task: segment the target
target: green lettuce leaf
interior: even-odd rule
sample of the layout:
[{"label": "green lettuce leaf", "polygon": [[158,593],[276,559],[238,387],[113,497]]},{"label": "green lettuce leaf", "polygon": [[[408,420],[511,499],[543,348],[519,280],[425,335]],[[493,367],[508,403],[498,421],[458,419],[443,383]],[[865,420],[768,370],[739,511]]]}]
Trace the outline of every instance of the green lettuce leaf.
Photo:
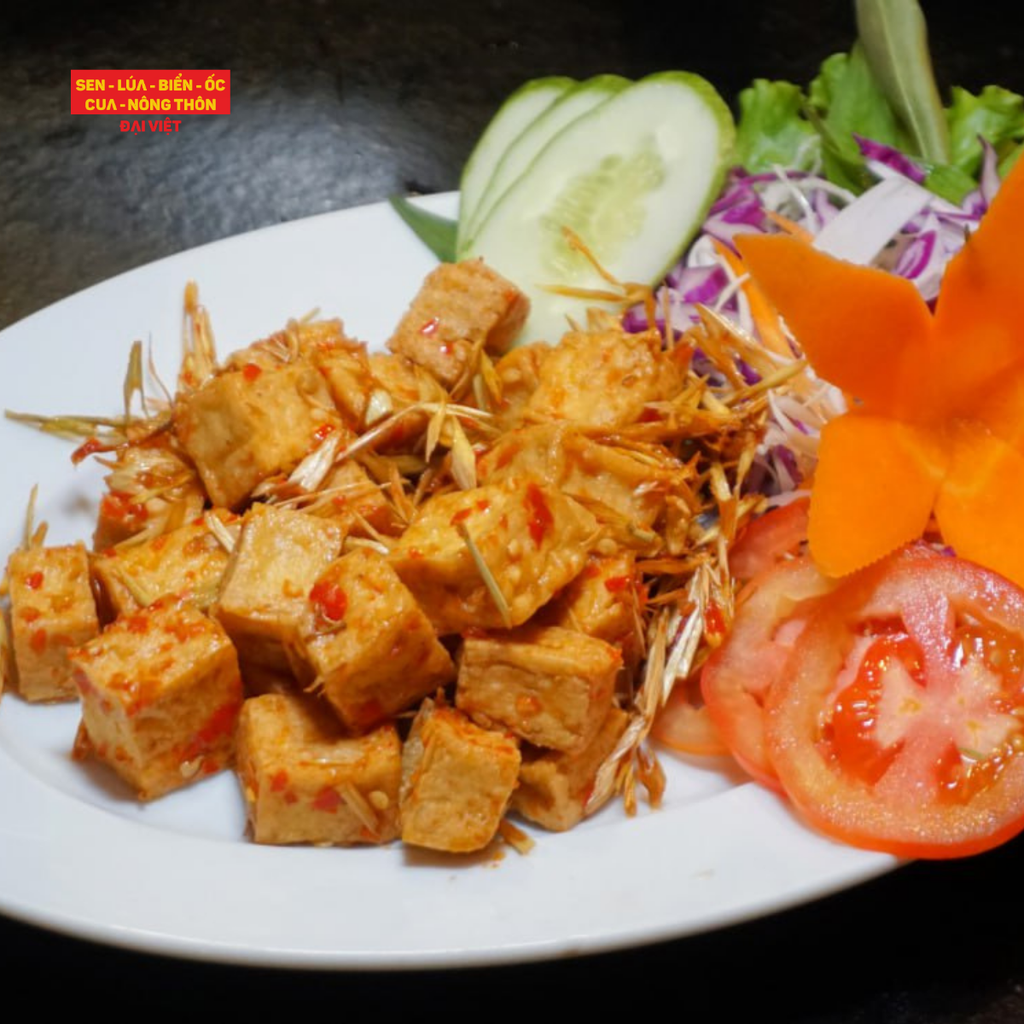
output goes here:
[{"label": "green lettuce leaf", "polygon": [[809,88],[809,98],[813,117],[823,137],[823,158],[825,174],[834,182],[857,192],[862,191],[868,183],[863,159],[853,135],[857,134],[886,145],[894,146],[905,152],[909,150],[909,141],[869,67],[862,48],[858,42],[848,54],[838,53],[827,58]]},{"label": "green lettuce leaf", "polygon": [[951,144],[951,163],[967,174],[977,177],[982,161],[982,147],[978,136],[982,136],[992,144],[1001,158],[1007,156],[1024,137],[1024,97],[997,86],[986,86],[977,97],[963,88],[955,87],[951,90],[951,102],[947,110]]},{"label": "green lettuce leaf", "polygon": [[739,112],[736,142],[737,162],[752,174],[770,170],[773,165],[809,169],[816,163],[820,149],[820,139],[813,126],[803,115],[806,100],[801,89],[790,82],[756,79],[751,86],[743,90],[738,96]]}]

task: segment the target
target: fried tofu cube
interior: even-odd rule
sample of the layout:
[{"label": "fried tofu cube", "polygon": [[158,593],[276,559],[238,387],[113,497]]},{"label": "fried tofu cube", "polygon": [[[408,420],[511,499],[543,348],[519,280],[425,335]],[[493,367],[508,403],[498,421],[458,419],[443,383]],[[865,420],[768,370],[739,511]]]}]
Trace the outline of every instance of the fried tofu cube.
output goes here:
[{"label": "fried tofu cube", "polygon": [[443,263],[430,273],[388,342],[389,349],[427,369],[449,389],[470,371],[474,354],[484,348],[499,355],[507,350],[524,324],[529,311],[529,300],[517,287],[487,266],[481,258],[453,263]]},{"label": "fried tofu cube", "polygon": [[538,341],[516,347],[507,352],[495,363],[494,368],[501,394],[493,410],[499,424],[506,428],[518,422],[523,408],[539,384],[541,369],[552,349],[546,342]]},{"label": "fried tofu cube", "polygon": [[320,491],[323,496],[306,510],[331,519],[348,535],[373,537],[373,531],[386,535],[398,535],[405,526],[378,485],[363,466],[353,460],[344,460],[332,468],[324,479]]},{"label": "fried tofu cube", "polygon": [[325,431],[342,425],[323,378],[307,361],[299,359],[291,363],[263,369],[256,362],[217,375],[195,391],[179,394],[175,406],[175,429],[182,444],[196,466],[214,505],[238,509],[261,482],[276,474],[289,472],[321,441]]},{"label": "fried tofu cube", "polygon": [[650,402],[663,401],[675,396],[682,389],[683,375],[674,361],[662,352],[660,335],[656,330],[632,335],[616,324],[586,331],[570,331],[544,361],[539,384],[523,408],[523,420],[569,420],[582,427],[612,429],[637,422]]},{"label": "fried tofu cube", "polygon": [[[500,628],[522,624],[580,571],[597,536],[597,522],[585,508],[557,490],[529,478],[508,478],[474,489],[442,495],[429,500],[389,554],[390,562],[425,610],[441,636],[475,628]],[[499,607],[469,544],[471,544],[500,590],[506,609]]]},{"label": "fried tofu cube", "polygon": [[591,556],[585,568],[560,595],[542,610],[544,624],[576,630],[620,648],[627,663],[632,663],[639,657],[642,640],[640,629],[641,578],[631,551],[608,557]]},{"label": "fried tofu cube", "polygon": [[70,654],[74,680],[82,700],[82,722],[76,747],[77,757],[91,755],[112,768],[136,791],[139,799],[150,800],[226,768],[233,758],[235,726],[242,702],[242,686],[236,652],[221,625],[187,603],[162,602],[119,618],[97,637]]},{"label": "fried tofu cube", "polygon": [[586,437],[572,424],[557,422],[524,427],[507,433],[480,459],[478,470],[481,479],[490,482],[509,476],[532,476],[585,503],[605,528],[605,535],[619,545],[647,551],[657,550],[660,541],[653,527],[665,510],[667,493],[688,483],[692,471],[664,451],[658,462],[654,449],[641,453]]},{"label": "fried tofu cube", "polygon": [[587,815],[599,809],[613,791],[609,788],[603,799],[589,806],[598,770],[613,752],[629,721],[626,711],[613,707],[590,743],[581,751],[574,754],[533,749],[524,752],[517,789],[513,793],[511,810],[551,831],[565,831],[575,826]]},{"label": "fried tofu cube", "polygon": [[364,548],[356,548],[330,564],[313,585],[289,647],[299,678],[324,696],[348,728],[363,731],[410,707],[454,678],[455,670],[449,653],[437,638],[431,622],[383,556]]},{"label": "fried tofu cube", "polygon": [[346,426],[359,433],[368,426],[367,413],[371,406],[371,398],[379,386],[372,372],[365,345],[345,339],[331,344],[320,343],[308,350],[307,354],[310,362],[324,378],[334,404],[341,414]]},{"label": "fried tofu cube", "polygon": [[458,710],[427,700],[423,702],[404,747],[401,795],[402,842],[445,852],[464,853],[483,849],[494,838],[516,784],[521,758],[516,738],[477,726]]},{"label": "fried tofu cube", "polygon": [[17,551],[10,556],[7,569],[11,606],[11,638],[20,694],[26,701],[37,702],[74,700],[77,696],[67,652],[99,635],[99,624],[90,582],[88,558],[84,544],[59,547],[39,547]]},{"label": "fried tofu cube", "polygon": [[330,710],[298,695],[269,694],[245,700],[238,723],[236,763],[254,841],[267,844],[311,843],[320,845],[383,844],[398,838],[399,830],[399,791],[402,770],[401,743],[394,725],[388,723],[361,737],[346,736]]},{"label": "fried tofu cube", "polygon": [[340,553],[344,534],[338,525],[326,519],[268,505],[254,505],[245,515],[239,537],[225,569],[219,595],[211,612],[224,627],[243,661],[286,670],[289,666],[284,644],[305,606],[306,599],[317,578]]},{"label": "fried tofu cube", "polygon": [[[367,427],[372,426],[420,401],[441,398],[439,385],[427,372],[403,356],[384,352],[374,352],[369,355],[370,367],[378,386],[373,392],[367,414]],[[385,428],[375,447],[379,450],[400,450],[422,435],[429,421],[428,413],[421,411],[412,411],[403,415]]]},{"label": "fried tofu cube", "polygon": [[[112,616],[126,614],[163,597],[181,596],[205,611],[215,600],[230,556],[204,515],[171,531],[136,544],[113,549],[92,559],[92,571]],[[217,510],[211,513],[225,529],[233,529],[238,519],[233,513]]]},{"label": "fried tofu cube", "polygon": [[583,750],[593,739],[612,706],[616,677],[622,662],[620,651],[603,641],[563,628],[529,625],[513,631],[482,636],[467,636],[461,651],[455,705],[483,727],[504,729],[537,746],[574,753]]}]

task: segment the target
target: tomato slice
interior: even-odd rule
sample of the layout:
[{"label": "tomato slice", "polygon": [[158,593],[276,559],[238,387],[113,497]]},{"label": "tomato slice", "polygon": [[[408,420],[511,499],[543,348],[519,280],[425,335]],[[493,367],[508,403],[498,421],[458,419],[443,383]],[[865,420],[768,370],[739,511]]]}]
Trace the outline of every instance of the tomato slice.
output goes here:
[{"label": "tomato slice", "polygon": [[767,751],[787,796],[816,828],[847,843],[909,857],[955,857],[987,850],[1024,829],[1024,592],[1008,580],[973,563],[915,548],[904,551],[853,577],[822,599],[794,645],[784,673],[771,687],[765,702]]},{"label": "tomato slice", "polygon": [[741,581],[747,581],[769,569],[786,556],[794,556],[802,552],[807,540],[809,499],[805,497],[772,509],[752,521],[737,538],[729,554],[729,565],[732,576]]},{"label": "tomato slice", "polygon": [[652,728],[652,737],[679,752],[704,756],[717,756],[729,754],[730,750],[722,738],[705,705],[701,704],[688,681],[677,683],[664,706],[659,712]]},{"label": "tomato slice", "polygon": [[821,575],[808,557],[802,557],[789,561],[781,561],[752,580],[739,595],[734,622],[728,638],[709,658],[702,671],[701,688],[706,707],[723,740],[743,768],[757,780],[778,790],[779,783],[766,750],[763,705],[769,691],[784,671],[793,645],[818,599],[836,587],[836,582]]}]

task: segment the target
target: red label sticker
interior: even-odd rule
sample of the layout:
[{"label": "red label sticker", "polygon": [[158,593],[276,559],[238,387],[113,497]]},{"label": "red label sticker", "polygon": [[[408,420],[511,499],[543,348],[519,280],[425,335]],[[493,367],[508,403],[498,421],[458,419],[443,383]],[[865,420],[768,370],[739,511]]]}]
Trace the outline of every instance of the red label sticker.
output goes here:
[{"label": "red label sticker", "polygon": [[147,118],[177,118],[189,114],[230,114],[230,70],[70,70],[71,114],[114,114],[138,123]]}]

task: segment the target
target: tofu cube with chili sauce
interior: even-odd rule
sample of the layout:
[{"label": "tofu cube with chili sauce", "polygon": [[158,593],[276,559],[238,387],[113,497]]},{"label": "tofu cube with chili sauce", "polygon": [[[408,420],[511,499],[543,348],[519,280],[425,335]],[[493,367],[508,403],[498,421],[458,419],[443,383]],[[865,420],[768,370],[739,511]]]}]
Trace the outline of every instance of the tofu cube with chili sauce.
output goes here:
[{"label": "tofu cube with chili sauce", "polygon": [[141,800],[150,800],[227,768],[233,759],[235,727],[242,702],[242,686],[236,652],[222,626],[190,604],[166,601],[120,617],[99,636],[71,653],[70,660],[82,704],[82,720],[74,752],[79,759],[92,756],[109,766],[134,789]]},{"label": "tofu cube with chili sauce", "polygon": [[311,843],[319,845],[384,844],[399,836],[399,790],[401,779],[401,744],[395,725],[388,723],[361,737],[347,736],[333,713],[317,701],[297,695],[268,694],[246,700],[240,715],[237,734],[236,766],[245,799],[252,836],[256,842],[267,844]]},{"label": "tofu cube with chili sauce", "polygon": [[599,809],[614,791],[610,786],[602,797],[589,806],[599,769],[612,754],[628,723],[629,717],[626,711],[613,707],[592,740],[583,750],[573,754],[533,748],[524,751],[518,785],[512,797],[511,809],[524,817],[548,830],[565,831],[574,827],[585,817]]},{"label": "tofu cube with chili sauce", "polygon": [[546,342],[538,341],[513,348],[498,359],[494,366],[500,394],[491,401],[490,406],[498,424],[505,429],[518,425],[523,408],[539,384],[542,365],[552,349]]},{"label": "tofu cube with chili sauce", "polygon": [[[596,520],[585,508],[559,491],[529,478],[510,477],[474,489],[440,495],[428,500],[388,556],[392,564],[442,635],[478,628],[502,628],[522,624],[578,574],[598,533]],[[474,555],[474,549],[499,591],[506,610],[499,605]]]},{"label": "tofu cube with chili sauce", "polygon": [[342,425],[323,377],[303,358],[289,363],[265,368],[254,362],[219,374],[194,391],[179,394],[175,406],[175,430],[180,441],[197,468],[213,505],[238,509],[261,482],[277,474],[287,474],[322,441],[328,432]]},{"label": "tofu cube with chili sauce", "polygon": [[318,577],[340,554],[344,533],[338,525],[326,519],[275,506],[256,504],[246,513],[237,542],[227,562],[219,594],[211,613],[224,627],[243,661],[277,669],[289,669],[285,643],[304,608],[307,595]]},{"label": "tofu cube with chili sauce", "polygon": [[[182,596],[205,611],[217,596],[230,555],[209,524],[205,515],[178,528],[136,544],[115,548],[92,559],[92,572],[101,590],[106,618],[128,613],[166,596]],[[222,509],[209,512],[228,530],[235,529],[239,517]]]},{"label": "tofu cube with chili sauce", "polygon": [[583,571],[552,601],[539,614],[544,624],[575,630],[611,644],[620,650],[627,665],[635,665],[641,654],[643,639],[641,615],[645,594],[641,577],[632,552],[622,552],[609,557],[591,556]]},{"label": "tofu cube with chili sauce", "polygon": [[[403,356],[385,352],[374,352],[369,355],[369,361],[377,386],[372,393],[366,416],[367,428],[377,427],[379,435],[374,447],[380,451],[406,450],[423,435],[429,421],[429,415],[420,409],[404,412],[421,401],[438,401],[444,397],[443,389],[427,371]],[[390,419],[394,421],[387,426],[383,425]]]},{"label": "tofu cube with chili sauce", "polygon": [[500,355],[508,349],[525,322],[529,309],[529,300],[517,287],[487,266],[481,258],[452,263],[443,263],[430,273],[388,342],[388,348],[429,370],[447,389],[474,372],[477,354],[483,350]]},{"label": "tofu cube with chili sauce", "polygon": [[372,538],[375,533],[392,536],[399,535],[405,526],[379,484],[373,480],[365,468],[356,461],[345,459],[332,468],[322,482],[316,502],[308,506],[307,511],[333,520],[348,535]]},{"label": "tofu cube with chili sauce", "polygon": [[616,679],[623,660],[619,651],[608,643],[571,630],[531,625],[516,630],[465,638],[460,656],[455,705],[483,727],[504,729],[537,746],[573,753],[581,751],[592,741],[612,706]]},{"label": "tofu cube with chili sauce", "polygon": [[383,556],[366,548],[356,548],[332,563],[313,584],[288,648],[301,681],[324,696],[347,727],[356,732],[364,731],[410,707],[454,678],[455,669],[447,649],[439,642],[431,622]]},{"label": "tofu cube with chili sauce", "polygon": [[83,544],[54,547],[36,547],[14,552],[9,559],[7,569],[11,607],[11,641],[21,697],[30,702],[68,701],[77,698],[68,652],[97,636],[100,629],[90,581],[88,555]]},{"label": "tofu cube with chili sauce", "polygon": [[478,471],[481,480],[488,482],[511,476],[532,476],[584,503],[604,527],[605,536],[620,546],[653,553],[661,543],[654,527],[666,509],[666,495],[686,488],[694,476],[693,470],[677,460],[666,450],[651,445],[643,452],[588,437],[573,425],[566,423],[547,423],[521,428],[507,433],[479,460]]},{"label": "tofu cube with chili sauce", "polygon": [[321,341],[312,347],[304,349],[310,362],[323,377],[335,405],[341,415],[346,427],[357,432],[363,431],[373,419],[373,396],[380,387],[372,372],[365,344],[345,339],[341,339],[331,343]]},{"label": "tofu cube with chili sauce", "polygon": [[494,838],[515,787],[521,761],[518,741],[508,734],[480,728],[459,711],[429,699],[423,702],[404,746],[401,797],[402,842],[444,852],[466,853],[484,849]]},{"label": "tofu cube with chili sauce", "polygon": [[635,334],[627,333],[611,318],[596,317],[588,331],[569,331],[544,361],[538,385],[523,408],[523,421],[567,420],[584,427],[610,430],[634,423],[641,419],[648,403],[669,400],[682,390],[684,377],[676,362],[663,352],[660,334],[655,330]]}]

